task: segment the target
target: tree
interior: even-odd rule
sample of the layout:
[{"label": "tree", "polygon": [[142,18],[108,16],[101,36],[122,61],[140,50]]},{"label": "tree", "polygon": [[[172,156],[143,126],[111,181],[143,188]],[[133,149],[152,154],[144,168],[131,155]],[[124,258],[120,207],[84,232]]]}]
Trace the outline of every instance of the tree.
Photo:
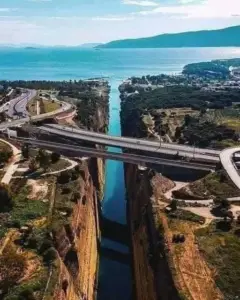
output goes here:
[{"label": "tree", "polygon": [[175,199],[173,199],[170,204],[171,209],[174,211],[178,210],[177,209],[178,201]]},{"label": "tree", "polygon": [[44,150],[40,149],[39,151],[36,159],[39,163],[40,167],[44,169],[45,172],[49,166],[50,162],[50,157],[48,153]]},{"label": "tree", "polygon": [[58,162],[60,158],[61,157],[59,153],[52,152],[51,157],[51,162],[54,163]]},{"label": "tree", "polygon": [[5,152],[1,151],[0,154],[0,163],[4,163],[8,162],[9,158],[12,156],[12,152],[8,151],[3,151]]},{"label": "tree", "polygon": [[26,144],[24,144],[21,149],[22,155],[25,159],[28,159],[29,157],[29,146]]},{"label": "tree", "polygon": [[35,158],[32,158],[29,163],[29,170],[32,172],[36,171],[38,168],[38,163]]},{"label": "tree", "polygon": [[44,257],[44,261],[48,264],[52,264],[50,263],[55,260],[57,258],[57,254],[55,249],[56,248],[52,247],[47,250],[45,252],[43,256]]},{"label": "tree", "polygon": [[224,209],[228,210],[230,207],[230,202],[226,199],[222,199],[220,203],[221,207]]},{"label": "tree", "polygon": [[178,140],[181,136],[181,127],[176,127],[175,136],[176,140]]},{"label": "tree", "polygon": [[8,189],[6,185],[1,184],[0,187],[0,201],[1,203],[0,208],[0,212],[6,212],[12,209],[13,205],[13,202],[10,194]]},{"label": "tree", "polygon": [[64,171],[63,173],[62,171],[58,177],[58,183],[63,184],[68,183],[71,178],[71,174],[72,175],[69,171]]}]

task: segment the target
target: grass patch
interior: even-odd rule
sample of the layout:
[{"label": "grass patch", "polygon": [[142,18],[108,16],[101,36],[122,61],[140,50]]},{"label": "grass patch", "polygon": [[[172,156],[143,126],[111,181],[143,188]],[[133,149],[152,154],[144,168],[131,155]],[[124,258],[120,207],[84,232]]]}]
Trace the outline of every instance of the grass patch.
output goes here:
[{"label": "grass patch", "polygon": [[234,233],[237,229],[237,227],[233,225],[232,229],[227,232],[223,232],[218,229],[215,222],[207,228],[203,228],[196,231],[196,234],[200,249],[210,265],[216,272],[215,280],[217,285],[221,291],[224,295],[224,299],[229,300],[238,299],[240,292],[240,240],[238,236]]},{"label": "grass patch", "polygon": [[52,112],[59,109],[60,107],[60,106],[59,102],[56,102],[52,100],[41,100],[39,104],[40,104],[40,113],[43,114]]},{"label": "grass patch", "polygon": [[49,204],[41,201],[33,200],[28,200],[27,197],[29,193],[29,189],[28,187],[24,187],[19,191],[18,195],[13,198],[14,202],[13,208],[9,215],[11,215],[10,220],[12,222],[19,224],[19,226],[23,226],[24,225],[28,222],[35,219],[45,216],[48,212],[48,208]]},{"label": "grass patch", "polygon": [[44,292],[45,287],[48,279],[48,267],[42,266],[40,270],[34,274],[34,277],[27,281],[15,286],[16,287],[11,288],[8,294],[3,298],[6,300],[25,299],[27,298],[20,298],[22,294],[23,294],[27,291],[30,291],[34,293],[35,296],[36,297],[32,299],[42,299]]},{"label": "grass patch", "polygon": [[199,216],[189,211],[184,210],[180,209],[177,209],[176,211],[168,213],[167,216],[172,219],[184,220],[202,224],[205,222],[205,218],[201,216]]},{"label": "grass patch", "polygon": [[200,199],[221,198],[225,198],[236,197],[240,196],[240,192],[230,180],[227,175],[225,171],[220,171],[213,173],[209,174],[204,178],[194,182],[183,188],[177,191],[173,191],[174,198],[186,200],[184,199],[192,199],[196,200]]}]

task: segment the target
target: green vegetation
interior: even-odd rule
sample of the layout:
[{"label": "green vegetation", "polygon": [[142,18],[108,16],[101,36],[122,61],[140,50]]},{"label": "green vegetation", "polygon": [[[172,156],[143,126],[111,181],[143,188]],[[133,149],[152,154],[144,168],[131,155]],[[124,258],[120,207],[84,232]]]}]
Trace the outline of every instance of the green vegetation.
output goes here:
[{"label": "green vegetation", "polygon": [[201,118],[192,117],[187,114],[185,118],[185,123],[181,130],[181,135],[179,139],[180,142],[183,143],[187,142],[191,145],[193,145],[204,148],[214,145],[225,140],[230,140],[234,142],[238,142],[238,136],[234,130],[229,128],[224,125],[216,125],[215,123],[207,121],[202,121]]},{"label": "green vegetation", "polygon": [[214,198],[223,199],[240,196],[240,192],[239,191],[228,177],[225,171],[217,171],[217,172],[209,174],[205,177],[190,184],[186,187],[184,187],[179,190],[173,192],[174,197],[178,199],[191,199],[195,200],[208,199]]},{"label": "green vegetation", "polygon": [[218,60],[214,60],[210,62],[203,62],[190,64],[185,66],[183,72],[183,74],[190,75],[204,76],[211,77],[218,77],[216,78],[222,77],[224,78],[230,75],[229,67],[240,67],[240,61],[239,57],[234,59]]},{"label": "green vegetation", "polygon": [[63,226],[66,228],[69,226],[69,218],[71,216],[74,206],[81,198],[79,191],[81,187],[81,183],[80,170],[76,170],[72,171],[65,171],[61,173],[58,177],[57,181],[57,185],[55,197],[55,202],[54,209],[52,214],[51,229],[54,232],[58,230]]},{"label": "green vegetation", "polygon": [[210,62],[200,62],[202,63],[198,63],[190,64],[184,67],[183,74],[190,75],[204,76],[215,77],[215,76],[219,78],[220,77],[222,76],[224,78],[228,76],[229,76],[230,72],[228,67],[225,66],[220,63]]},{"label": "green vegetation", "polygon": [[184,220],[193,222],[203,224],[205,222],[205,218],[197,215],[189,211],[180,209],[178,209],[174,211],[167,214],[169,218],[181,220]]},{"label": "green vegetation", "polygon": [[4,163],[8,162],[8,161],[12,155],[13,155],[12,150],[6,143],[0,141],[0,164],[4,164]]},{"label": "green vegetation", "polygon": [[240,229],[239,225],[235,224],[226,227],[230,231],[223,231],[219,229],[219,222],[211,225],[207,228],[197,229],[196,234],[200,249],[207,260],[209,264],[214,270],[216,275],[215,280],[217,285],[223,294],[224,295],[224,299],[229,300],[237,299],[240,294],[240,286],[239,282],[240,278],[240,241],[239,237],[237,233]]},{"label": "green vegetation", "polygon": [[13,205],[13,203],[11,195],[9,190],[7,186],[3,185],[0,185],[0,198],[1,200],[0,213],[8,212],[12,209]]},{"label": "green vegetation", "polygon": [[0,256],[0,289],[4,295],[5,294],[6,294],[17,282],[22,276],[22,274],[26,266],[26,260],[22,254],[17,254],[15,250],[10,248]]},{"label": "green vegetation", "polygon": [[229,128],[234,130],[238,133],[240,133],[240,111],[239,107],[233,107],[229,108],[226,108],[222,110],[211,110],[204,114],[203,119],[204,120],[215,123],[217,125],[223,125]]},{"label": "green vegetation", "polygon": [[11,212],[11,221],[13,224],[17,223],[21,226],[25,225],[28,222],[46,215],[48,211],[48,203],[45,203],[41,201],[32,200],[28,200],[26,197],[28,193],[27,188],[23,188],[20,192],[18,196],[14,198],[14,204],[13,208]]},{"label": "green vegetation", "polygon": [[[204,112],[207,108],[216,109],[221,109],[232,106],[232,103],[238,101],[240,94],[240,90],[222,91],[217,93],[210,91],[203,91],[197,88],[181,86],[169,86],[171,87],[158,88],[151,91],[144,91],[138,88],[139,94],[132,94],[126,98],[122,92],[121,97],[121,119],[124,135],[135,136],[141,136],[141,126],[142,115],[150,113],[152,116],[157,109],[170,108],[180,108],[187,107]],[[159,121],[157,118],[155,121]],[[214,127],[211,124],[209,126]]]},{"label": "green vegetation", "polygon": [[41,300],[43,296],[43,294],[48,278],[49,273],[48,271],[48,267],[42,266],[41,265],[41,270],[38,270],[31,279],[20,284],[15,284],[8,292],[6,296],[5,294],[4,300]]}]

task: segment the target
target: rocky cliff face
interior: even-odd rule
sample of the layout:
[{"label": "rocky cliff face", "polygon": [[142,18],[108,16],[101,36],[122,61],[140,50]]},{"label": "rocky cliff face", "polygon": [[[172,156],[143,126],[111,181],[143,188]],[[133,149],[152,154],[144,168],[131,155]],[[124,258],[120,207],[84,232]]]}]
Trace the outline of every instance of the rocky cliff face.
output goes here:
[{"label": "rocky cliff face", "polygon": [[[96,298],[97,291],[96,291],[98,275],[98,253],[100,241],[99,216],[100,206],[100,202],[103,198],[105,179],[105,165],[103,159],[94,158],[82,163],[81,168],[81,176],[75,186],[78,184],[78,189],[80,194],[80,198],[75,204],[67,225],[66,224],[57,230],[54,235],[55,245],[58,251],[59,257],[59,276],[54,291],[53,299],[56,300],[91,300]],[[108,125],[108,99],[109,87],[104,87],[101,93],[100,101],[84,102],[79,104],[80,121],[84,119],[81,112],[88,112],[87,126],[97,132],[106,132]]]},{"label": "rocky cliff face", "polygon": [[100,236],[98,214],[98,200],[96,187],[94,185],[92,177],[89,171],[90,167],[86,162],[82,168],[81,172],[80,187],[80,192],[81,198],[75,205],[70,219],[70,223],[59,228],[54,234],[55,245],[59,255],[60,267],[59,277],[55,289],[53,299],[59,300],[60,299],[64,300],[95,299],[98,263],[98,245]]},{"label": "rocky cliff face", "polygon": [[133,270],[135,282],[135,296],[137,300],[178,299],[178,294],[175,288],[169,268],[164,248],[164,239],[161,230],[161,225],[156,217],[156,210],[162,197],[165,192],[174,186],[173,182],[161,176],[150,170],[142,172],[138,170],[137,166],[129,165],[125,165],[125,176],[128,200],[128,218],[132,239]]}]

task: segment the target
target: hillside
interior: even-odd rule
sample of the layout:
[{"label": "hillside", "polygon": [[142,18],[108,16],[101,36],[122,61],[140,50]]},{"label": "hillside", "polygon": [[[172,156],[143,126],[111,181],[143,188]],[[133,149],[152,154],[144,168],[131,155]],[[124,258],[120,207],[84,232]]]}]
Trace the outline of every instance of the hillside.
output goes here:
[{"label": "hillside", "polygon": [[233,46],[240,47],[240,40],[236,38],[240,35],[240,26],[235,26],[218,30],[199,31],[193,32],[189,32],[170,34],[164,34],[152,37],[133,39],[119,40],[113,41],[109,43],[97,46],[100,48],[167,48],[190,47],[228,47]]}]

